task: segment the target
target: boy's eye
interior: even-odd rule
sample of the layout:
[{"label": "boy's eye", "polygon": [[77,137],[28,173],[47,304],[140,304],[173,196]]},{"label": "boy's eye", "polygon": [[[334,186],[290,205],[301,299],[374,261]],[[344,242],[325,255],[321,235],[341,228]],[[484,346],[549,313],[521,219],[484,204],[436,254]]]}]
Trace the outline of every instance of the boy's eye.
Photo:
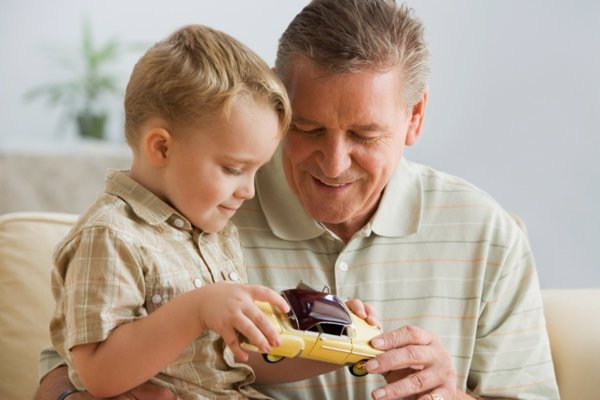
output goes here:
[{"label": "boy's eye", "polygon": [[241,169],[232,167],[224,166],[223,169],[227,174],[237,176],[242,175],[243,171]]}]

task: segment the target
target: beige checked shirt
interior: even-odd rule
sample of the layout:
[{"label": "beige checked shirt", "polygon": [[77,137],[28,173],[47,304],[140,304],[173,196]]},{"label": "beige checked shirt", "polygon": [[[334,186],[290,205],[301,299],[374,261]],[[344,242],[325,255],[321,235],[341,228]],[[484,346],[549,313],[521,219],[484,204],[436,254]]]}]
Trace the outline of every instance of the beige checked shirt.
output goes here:
[{"label": "beige checked shirt", "polygon": [[[54,257],[55,265],[52,276],[52,287],[57,306],[51,325],[52,342],[57,350],[68,362],[71,381],[82,389],[68,350],[77,345],[103,341],[117,325],[142,318],[180,294],[205,285],[221,281],[246,282],[247,279],[236,229],[230,224],[219,234],[205,234],[194,228],[186,218],[133,180],[124,171],[109,171],[106,180],[106,190],[83,216],[56,249]],[[155,377],[154,382],[170,387],[181,399],[269,399],[247,386],[255,379],[250,367],[233,362],[232,354],[215,332],[207,332],[196,340],[171,364]]]}]

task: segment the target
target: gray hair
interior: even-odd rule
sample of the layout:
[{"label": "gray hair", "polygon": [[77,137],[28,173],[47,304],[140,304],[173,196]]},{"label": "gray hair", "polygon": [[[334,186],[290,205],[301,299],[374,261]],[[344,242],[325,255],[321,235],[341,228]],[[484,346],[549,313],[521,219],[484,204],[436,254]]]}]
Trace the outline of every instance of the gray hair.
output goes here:
[{"label": "gray hair", "polygon": [[284,82],[294,64],[294,56],[303,55],[309,58],[315,65],[332,74],[351,73],[361,71],[387,71],[399,65],[404,76],[404,86],[403,101],[408,108],[416,104],[426,88],[426,81],[429,70],[429,51],[424,39],[424,29],[421,21],[414,16],[414,11],[404,4],[398,6],[394,0],[313,0],[296,16],[280,38],[276,61],[276,70]]}]

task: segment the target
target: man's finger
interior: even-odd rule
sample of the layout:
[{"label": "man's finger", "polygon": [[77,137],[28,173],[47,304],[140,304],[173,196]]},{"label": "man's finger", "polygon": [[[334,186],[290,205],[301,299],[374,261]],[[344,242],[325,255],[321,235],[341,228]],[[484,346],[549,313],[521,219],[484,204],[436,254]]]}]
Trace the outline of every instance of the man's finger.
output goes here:
[{"label": "man's finger", "polygon": [[434,338],[432,334],[421,328],[413,326],[407,325],[391,331],[385,332],[371,340],[371,345],[377,349],[386,350],[403,347],[409,345],[427,345],[431,343]]},{"label": "man's finger", "polygon": [[392,349],[373,358],[368,361],[365,366],[370,373],[384,373],[390,371],[408,368],[415,370],[421,370],[426,366],[431,364],[433,360],[431,348],[428,346],[414,345],[410,345],[400,348]]}]

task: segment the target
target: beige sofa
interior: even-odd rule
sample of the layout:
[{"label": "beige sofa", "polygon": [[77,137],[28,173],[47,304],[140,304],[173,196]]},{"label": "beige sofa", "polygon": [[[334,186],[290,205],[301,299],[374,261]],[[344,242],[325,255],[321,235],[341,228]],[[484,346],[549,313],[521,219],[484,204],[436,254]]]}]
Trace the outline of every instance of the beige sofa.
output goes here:
[{"label": "beige sofa", "polygon": [[[48,324],[53,307],[53,302],[49,285],[52,250],[57,241],[64,235],[75,220],[75,214],[39,213],[13,213],[0,216],[0,399],[20,400],[31,399],[38,383],[38,356],[41,349],[49,344]],[[564,400],[589,399],[600,398],[598,383],[600,364],[600,288],[596,289],[544,290],[543,294],[553,356],[561,394]]]}]

